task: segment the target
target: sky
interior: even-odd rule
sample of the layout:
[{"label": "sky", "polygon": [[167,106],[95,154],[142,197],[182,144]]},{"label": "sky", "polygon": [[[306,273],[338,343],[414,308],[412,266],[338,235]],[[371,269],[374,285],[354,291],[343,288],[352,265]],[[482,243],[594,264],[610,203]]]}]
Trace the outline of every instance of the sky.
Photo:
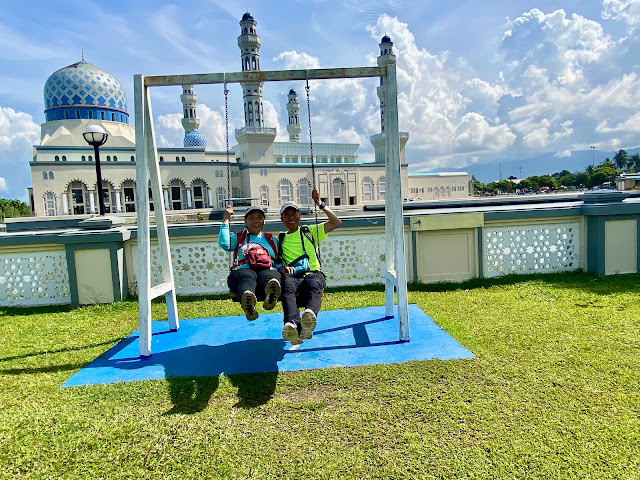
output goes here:
[{"label": "sky", "polygon": [[[486,182],[510,175],[521,176],[550,173],[549,166],[575,171],[622,148],[630,150],[640,146],[640,15],[640,0],[495,0],[487,3],[474,0],[270,0],[169,2],[158,0],[120,1],[69,0],[63,3],[38,0],[27,2],[1,2],[0,13],[0,111],[0,197],[26,200],[33,149],[40,139],[40,125],[44,122],[43,87],[50,74],[83,58],[115,76],[125,86],[130,117],[133,123],[133,75],[236,72],[242,69],[237,41],[241,16],[249,11],[256,21],[261,43],[261,70],[375,66],[380,39],[386,34],[392,39],[397,57],[399,128],[410,133],[405,153],[410,173],[464,169]],[[360,143],[359,161],[374,160],[370,136],[380,132],[379,104],[376,92],[377,78],[310,81],[310,95],[313,142]],[[181,146],[184,133],[181,122],[180,86],[152,89],[152,104],[158,147]],[[300,94],[302,138],[308,141],[305,88],[304,82],[272,82],[263,87],[265,126],[278,128],[277,141],[287,141],[286,95],[291,87]],[[221,85],[195,86],[201,130],[214,150],[225,150],[224,94]],[[234,129],[244,127],[241,86],[229,85],[229,126],[231,147]]]}]

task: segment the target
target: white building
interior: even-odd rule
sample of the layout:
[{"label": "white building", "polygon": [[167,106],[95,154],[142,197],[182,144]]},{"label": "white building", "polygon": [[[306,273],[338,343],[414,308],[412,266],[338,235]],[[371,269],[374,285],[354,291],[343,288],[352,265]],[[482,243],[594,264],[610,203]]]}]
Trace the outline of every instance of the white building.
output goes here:
[{"label": "white building", "polygon": [[[94,150],[85,141],[82,134],[90,123],[103,126],[109,137],[107,143],[99,149],[106,213],[130,213],[136,210],[135,131],[130,124],[125,91],[120,82],[109,73],[83,60],[52,73],[44,87],[45,122],[41,127],[41,142],[35,146],[31,166],[32,180],[30,198],[33,214],[37,216],[82,215],[98,213],[98,205]],[[158,148],[165,203],[169,210],[225,208],[229,180],[235,204],[257,203],[275,212],[284,201],[293,200],[302,205],[311,205],[312,170],[310,144],[301,141],[300,108],[296,91],[289,91],[287,106],[289,142],[275,142],[276,129],[264,125],[262,83],[244,83],[243,88],[245,127],[235,131],[236,146],[231,147],[228,163],[226,151],[215,151],[207,147],[207,140],[198,130],[200,122],[196,115],[197,98],[191,85],[184,85],[182,94],[184,138],[183,148]],[[336,207],[384,203],[385,194],[384,133],[384,104],[381,103],[381,133],[370,137],[375,150],[375,162],[359,162],[357,144],[313,143],[316,185],[326,204]],[[243,70],[260,70],[260,38],[257,33],[257,21],[247,12],[240,22],[241,32],[238,38]],[[432,185],[434,177],[406,175],[405,145],[409,137],[408,132],[400,132],[400,156],[404,197],[440,198],[435,196],[409,193],[409,189],[424,189],[420,179],[429,179],[428,188],[437,188],[439,193],[451,183]],[[380,42],[379,66],[395,60],[391,39],[385,35]],[[469,175],[465,189],[449,189],[450,196],[469,196]]]}]

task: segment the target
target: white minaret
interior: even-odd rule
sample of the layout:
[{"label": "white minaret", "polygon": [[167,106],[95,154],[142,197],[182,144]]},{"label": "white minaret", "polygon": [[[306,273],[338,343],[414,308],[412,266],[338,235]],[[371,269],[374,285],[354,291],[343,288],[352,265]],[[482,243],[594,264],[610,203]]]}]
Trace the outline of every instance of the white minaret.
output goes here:
[{"label": "white minaret", "polygon": [[193,131],[198,129],[200,123],[198,118],[196,116],[196,109],[197,97],[193,92],[193,85],[182,85],[183,92],[180,97],[183,107],[183,115],[182,124],[185,131],[185,135]]},{"label": "white minaret", "polygon": [[[383,66],[396,62],[396,57],[393,51],[393,44],[390,38],[387,35],[383,36],[379,45],[380,49],[380,53],[377,59],[378,66]],[[380,86],[377,91],[380,102],[381,133],[385,132],[384,114],[385,112],[385,104],[383,84],[383,77],[380,77]]]},{"label": "white minaret", "polygon": [[299,143],[300,141],[301,126],[299,120],[299,114],[300,106],[298,102],[298,98],[296,93],[294,90],[290,90],[288,97],[287,110],[289,119],[287,128],[289,135],[289,142]]},{"label": "white minaret", "polygon": [[[242,71],[260,71],[259,51],[260,45],[260,38],[257,34],[257,23],[248,11],[243,16],[240,22],[241,30],[241,34],[238,38],[238,45],[241,51]],[[262,89],[263,83],[242,83],[245,120],[245,127],[264,127],[262,97]]]}]

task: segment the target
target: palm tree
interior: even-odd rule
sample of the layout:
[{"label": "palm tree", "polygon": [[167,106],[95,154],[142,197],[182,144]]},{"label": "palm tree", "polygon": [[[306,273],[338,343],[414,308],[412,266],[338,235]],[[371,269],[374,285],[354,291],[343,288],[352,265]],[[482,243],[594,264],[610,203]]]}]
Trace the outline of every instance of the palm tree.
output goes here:
[{"label": "palm tree", "polygon": [[635,153],[630,157],[628,161],[628,165],[632,170],[636,172],[640,171],[640,153]]},{"label": "palm tree", "polygon": [[616,154],[614,157],[614,162],[616,166],[619,170],[623,170],[627,165],[629,161],[629,157],[627,152],[625,150],[621,149]]}]

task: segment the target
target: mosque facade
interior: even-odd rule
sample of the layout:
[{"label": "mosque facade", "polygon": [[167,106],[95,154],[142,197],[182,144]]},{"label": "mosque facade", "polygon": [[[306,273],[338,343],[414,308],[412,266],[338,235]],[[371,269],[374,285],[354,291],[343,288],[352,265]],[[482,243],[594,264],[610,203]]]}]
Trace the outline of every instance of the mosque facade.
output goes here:
[{"label": "mosque facade", "polygon": [[[300,106],[297,93],[291,89],[287,96],[288,142],[275,142],[277,130],[264,124],[262,83],[242,83],[245,126],[235,131],[236,144],[227,151],[216,151],[207,146],[207,138],[198,131],[200,122],[196,114],[197,96],[192,85],[182,85],[183,125],[185,133],[182,147],[158,148],[163,194],[167,210],[223,209],[227,202],[229,187],[235,205],[258,204],[276,213],[282,203],[292,200],[303,206],[312,206],[311,192],[313,181],[311,161],[312,147],[316,187],[325,202],[335,208],[361,208],[365,205],[385,203],[384,102],[380,106],[381,132],[370,138],[376,154],[372,163],[358,160],[358,144],[301,142]],[[100,149],[103,195],[106,213],[129,214],[136,212],[136,173],[135,128],[131,125],[124,88],[114,76],[83,60],[53,72],[44,85],[45,122],[41,126],[41,141],[34,148],[33,159],[30,163],[32,182],[29,192],[32,214],[36,216],[89,215],[98,213],[98,204],[94,150],[85,141],[82,135],[88,125],[100,125],[110,137]],[[469,197],[471,177],[465,173],[450,174],[408,175],[405,159],[405,146],[410,134],[400,131],[400,153],[403,194],[405,198],[421,199]],[[241,32],[238,39],[243,71],[260,70],[260,40],[255,19],[247,12],[240,21]],[[395,60],[392,40],[385,35],[379,45],[378,66]]]}]

